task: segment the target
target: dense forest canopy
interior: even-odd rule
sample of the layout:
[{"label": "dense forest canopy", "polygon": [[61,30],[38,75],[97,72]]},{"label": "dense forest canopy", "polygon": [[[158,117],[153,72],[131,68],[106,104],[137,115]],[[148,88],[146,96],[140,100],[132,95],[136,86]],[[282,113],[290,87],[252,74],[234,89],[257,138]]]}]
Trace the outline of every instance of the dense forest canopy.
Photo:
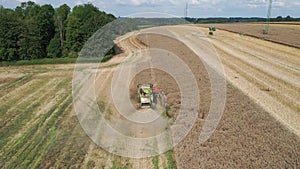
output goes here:
[{"label": "dense forest canopy", "polygon": [[90,36],[96,32],[99,29],[108,23],[116,19],[112,14],[107,14],[99,10],[98,8],[91,4],[87,4],[75,6],[72,10],[69,6],[65,4],[55,9],[50,5],[42,5],[42,6],[30,1],[28,2],[24,2],[19,6],[14,9],[8,9],[0,6],[0,61],[28,60],[32,59],[41,58],[75,57],[77,57],[78,53]]}]

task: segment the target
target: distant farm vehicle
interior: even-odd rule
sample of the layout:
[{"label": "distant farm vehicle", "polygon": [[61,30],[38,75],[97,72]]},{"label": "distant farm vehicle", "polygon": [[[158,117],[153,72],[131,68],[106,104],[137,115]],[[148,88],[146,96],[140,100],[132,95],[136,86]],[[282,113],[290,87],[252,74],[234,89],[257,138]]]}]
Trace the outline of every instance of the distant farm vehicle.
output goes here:
[{"label": "distant farm vehicle", "polygon": [[209,29],[209,35],[213,35],[216,30],[217,29],[213,26],[210,26]]}]

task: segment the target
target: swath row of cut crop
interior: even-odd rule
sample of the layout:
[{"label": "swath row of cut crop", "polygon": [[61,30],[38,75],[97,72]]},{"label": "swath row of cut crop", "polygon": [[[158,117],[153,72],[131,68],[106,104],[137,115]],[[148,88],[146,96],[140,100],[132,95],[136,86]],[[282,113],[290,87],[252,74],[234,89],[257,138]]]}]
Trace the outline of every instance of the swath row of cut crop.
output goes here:
[{"label": "swath row of cut crop", "polygon": [[[87,149],[87,145],[91,142],[82,129],[78,122],[77,118],[74,113],[71,109],[66,111],[62,115],[58,123],[54,126],[57,126],[57,131],[55,140],[50,144],[48,150],[41,159],[38,164],[37,163],[38,168],[43,167],[52,167],[59,168],[66,167],[68,168],[73,166],[77,167],[82,165]],[[75,83],[77,91],[72,92],[76,95],[82,87],[82,86],[90,76],[83,76],[84,79]],[[76,99],[78,98],[73,98]]]},{"label": "swath row of cut crop", "polygon": [[47,93],[47,88],[51,88],[49,87],[54,84],[54,81],[50,81],[44,80],[40,85],[38,90],[28,97],[23,97],[28,99],[23,99],[23,101],[15,106],[11,105],[12,108],[7,111],[3,118],[4,118],[3,123],[1,123],[0,134],[1,132],[0,139],[1,140],[0,145],[1,149],[10,138],[12,136],[18,132],[22,127],[24,125],[31,119],[34,117],[34,112],[38,110],[38,109],[42,104],[41,100],[45,99],[50,96],[49,95],[45,95],[43,94]]},{"label": "swath row of cut crop", "polygon": [[[9,143],[9,145],[5,146],[4,151],[4,159],[8,158],[9,157],[7,153],[12,153],[12,154],[21,148],[24,143],[30,143],[30,141],[27,141],[28,137],[27,138],[28,131],[37,132],[35,131],[39,128],[35,128],[35,130],[32,129],[32,125],[33,127],[37,127],[33,125],[37,123],[46,116],[45,115],[45,114],[42,115],[37,117],[32,124],[29,129],[26,129],[26,132],[17,139],[15,140],[11,140],[7,143]],[[39,106],[33,110],[31,109],[23,110],[25,111],[20,114],[28,114],[31,118],[26,118],[27,121],[25,122],[25,121],[22,123],[28,123],[31,119],[32,118],[34,118],[34,115],[38,108],[47,103],[48,99],[52,96],[50,94],[44,91],[40,94],[36,94],[40,96],[40,100],[38,98],[39,105],[41,106]],[[61,85],[63,85],[64,84],[66,80],[62,82],[57,84],[56,88],[56,92],[57,91],[61,90]],[[22,130],[22,126],[21,126],[17,128],[12,128],[16,131],[10,136],[14,136],[13,134],[18,134],[17,132],[18,130]],[[48,115],[54,111],[53,106],[46,114],[48,113]],[[10,129],[14,126],[10,126],[9,129],[12,130]],[[29,132],[30,134],[34,134],[30,132]],[[39,101],[42,100],[44,100],[41,102]]]},{"label": "swath row of cut crop", "polygon": [[[40,79],[30,79],[32,80],[25,85],[24,85],[18,88],[17,88],[2,98],[1,97],[2,103],[1,101],[0,105],[2,108],[0,111],[1,118],[2,117],[4,117],[8,110],[15,107],[18,103],[22,102],[22,100],[25,100],[34,93],[38,91],[35,89],[39,89],[39,87],[44,86],[47,82]],[[25,96],[27,97],[24,97]]]},{"label": "swath row of cut crop", "polygon": [[1,93],[1,95],[0,93],[1,98],[7,94],[8,93],[23,85],[24,85],[30,81],[31,81],[32,75],[30,74],[28,75],[26,75],[21,77],[17,79],[6,83],[2,85],[0,89]]},{"label": "swath row of cut crop", "polygon": [[[51,106],[46,109],[42,109],[40,108],[44,108],[45,105],[49,103],[56,103],[57,99],[58,99],[59,95],[55,95],[63,88],[60,87],[65,86],[65,84],[70,81],[67,79],[60,79],[62,80],[57,80],[57,84],[52,86],[52,88],[45,93],[43,97],[41,97],[42,101],[40,104],[39,109],[43,110],[43,112],[47,112],[48,110]],[[17,133],[13,135],[13,137],[5,144],[7,145],[2,148],[5,149],[7,148],[5,147],[10,147],[13,142],[23,135],[34,122],[40,118],[40,114],[44,114],[45,113],[36,114],[38,113],[34,112],[34,117],[31,118],[26,124],[22,126]]]},{"label": "swath row of cut crop", "polygon": [[[47,136],[52,138],[54,130],[50,130],[53,124],[58,117],[64,112],[67,107],[71,104],[72,100],[68,93],[66,93],[60,97],[57,104],[53,105],[47,113],[40,116],[40,117],[25,134],[23,134],[21,138],[15,142],[11,148],[18,151],[13,151],[9,150],[4,152],[7,152],[3,154],[5,158],[10,160],[3,166],[10,168],[15,168],[19,166],[28,166],[33,160],[40,150],[39,147],[43,145],[43,142],[47,141]],[[53,120],[46,122],[48,118],[53,118]]]}]

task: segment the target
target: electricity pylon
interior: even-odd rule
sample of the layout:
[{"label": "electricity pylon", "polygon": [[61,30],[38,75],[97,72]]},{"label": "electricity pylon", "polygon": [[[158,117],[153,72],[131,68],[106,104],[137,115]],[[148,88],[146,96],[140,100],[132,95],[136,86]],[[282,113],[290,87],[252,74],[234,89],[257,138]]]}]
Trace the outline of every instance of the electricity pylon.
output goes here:
[{"label": "electricity pylon", "polygon": [[272,6],[272,0],[269,0],[268,11],[267,18],[267,22],[263,33],[266,34],[268,34],[269,33],[270,21]]}]

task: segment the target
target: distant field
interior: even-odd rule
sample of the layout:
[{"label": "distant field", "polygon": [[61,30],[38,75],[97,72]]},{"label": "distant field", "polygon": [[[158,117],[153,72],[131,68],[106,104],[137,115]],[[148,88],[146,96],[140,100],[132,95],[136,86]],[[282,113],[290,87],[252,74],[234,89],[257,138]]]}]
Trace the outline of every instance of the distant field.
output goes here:
[{"label": "distant field", "polygon": [[[296,22],[292,22],[294,23],[272,23],[270,26],[270,31],[268,35],[264,35],[263,33],[264,27],[265,29],[265,24],[261,23],[240,23],[220,24],[214,24],[214,26],[218,29],[220,29],[230,31],[236,33],[252,36],[263,39],[275,42],[294,47],[300,48],[300,23]],[[211,26],[208,24],[200,24],[199,26],[207,27]]]}]

